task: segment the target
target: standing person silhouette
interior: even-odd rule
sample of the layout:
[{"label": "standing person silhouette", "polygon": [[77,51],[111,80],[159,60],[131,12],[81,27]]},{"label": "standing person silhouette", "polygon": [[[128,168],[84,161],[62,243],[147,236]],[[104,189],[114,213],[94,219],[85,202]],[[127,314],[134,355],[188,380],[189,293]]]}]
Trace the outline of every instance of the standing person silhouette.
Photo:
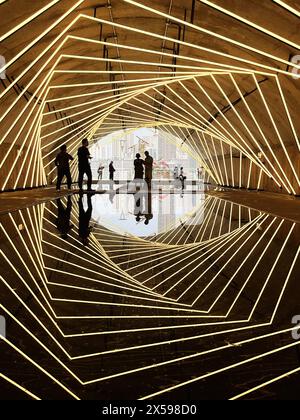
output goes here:
[{"label": "standing person silhouette", "polygon": [[105,167],[101,164],[100,165],[98,169],[98,181],[102,180],[100,181],[102,181],[103,177],[103,171]]},{"label": "standing person silhouette", "polygon": [[136,155],[136,159],[134,162],[135,174],[134,179],[137,180],[143,180],[144,178],[144,166],[145,162],[141,159],[141,155],[139,153]]},{"label": "standing person silhouette", "polygon": [[145,154],[146,157],[144,162],[145,168],[145,181],[146,181],[149,188],[151,188],[151,185],[153,177],[153,165],[154,161],[152,157],[150,155],[148,151],[146,151]]},{"label": "standing person silhouette", "polygon": [[199,168],[197,169],[198,173],[198,179],[200,182],[202,175],[202,168]]},{"label": "standing person silhouette", "polygon": [[116,171],[114,167],[114,163],[112,160],[109,166],[109,171],[110,181],[114,181],[114,174]]},{"label": "standing person silhouette", "polygon": [[184,191],[185,187],[185,183],[186,177],[184,173],[184,169],[185,168],[181,167],[180,174],[179,178],[182,184],[182,191]]},{"label": "standing person silhouette", "polygon": [[84,191],[83,190],[83,179],[85,174],[86,174],[88,178],[87,189],[88,191],[92,192],[92,173],[90,163],[90,161],[92,158],[89,152],[88,148],[89,144],[88,139],[84,139],[82,142],[82,146],[78,150],[78,154],[79,176],[79,181],[78,181],[80,192]]},{"label": "standing person silhouette", "polygon": [[79,205],[79,237],[81,240],[84,246],[88,246],[88,239],[90,235],[91,231],[90,223],[92,215],[93,208],[92,205],[92,199],[91,195],[88,195],[87,199],[88,203],[88,208],[86,212],[84,209],[83,202],[83,198],[81,195],[78,203]]},{"label": "standing person silhouette", "polygon": [[57,167],[57,180],[56,191],[60,191],[63,178],[64,178],[65,175],[67,179],[68,189],[71,189],[72,185],[72,179],[70,171],[70,167],[69,162],[75,160],[72,156],[67,153],[67,147],[68,146],[64,145],[60,147],[60,152],[57,156],[55,160],[55,164]]}]

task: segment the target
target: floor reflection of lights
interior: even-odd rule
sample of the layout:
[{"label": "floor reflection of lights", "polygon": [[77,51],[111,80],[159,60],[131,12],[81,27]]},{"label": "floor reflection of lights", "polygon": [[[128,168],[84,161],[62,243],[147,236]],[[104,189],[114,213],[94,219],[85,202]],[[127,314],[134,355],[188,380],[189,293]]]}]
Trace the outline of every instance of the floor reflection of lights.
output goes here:
[{"label": "floor reflection of lights", "polygon": [[[296,350],[300,344],[291,336],[296,327],[291,323],[292,317],[300,312],[298,299],[299,255],[299,227],[294,223],[210,196],[187,194],[182,198],[179,193],[168,196],[165,203],[178,203],[175,212],[183,222],[151,238],[151,229],[146,232],[147,238],[131,233],[118,232],[96,221],[95,211],[107,204],[106,212],[114,212],[120,218],[116,205],[109,201],[109,194],[93,197],[89,204],[85,195],[82,204],[79,197],[66,198],[1,216],[0,309],[7,322],[6,338],[1,338],[0,380],[17,388],[31,398],[134,399],[166,398],[171,399],[241,398],[299,372],[299,362]],[[127,217],[131,216],[133,196],[119,195],[120,204],[128,204]],[[159,209],[161,194],[154,194],[153,215]]]}]

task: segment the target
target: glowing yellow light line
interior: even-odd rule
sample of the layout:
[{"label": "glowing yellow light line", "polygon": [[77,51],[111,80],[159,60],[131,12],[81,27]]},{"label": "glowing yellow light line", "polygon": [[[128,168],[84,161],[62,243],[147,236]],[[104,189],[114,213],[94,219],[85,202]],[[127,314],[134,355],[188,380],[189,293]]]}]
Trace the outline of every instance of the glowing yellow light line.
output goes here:
[{"label": "glowing yellow light line", "polygon": [[[236,108],[230,100],[228,96],[225,92],[224,90],[213,75],[211,77],[214,81],[217,86],[231,107],[233,111],[237,116],[245,128],[252,139],[255,143],[257,145],[259,144],[257,140],[255,138],[251,131],[248,127],[244,120],[240,115]],[[285,178],[286,178],[289,185],[291,186],[285,174],[285,173],[279,163],[280,162],[277,162]],[[257,166],[257,160],[256,162],[257,157],[256,156],[254,162]],[[263,152],[264,156],[266,154],[262,151],[260,146],[257,147]],[[274,155],[274,151],[271,151],[272,155]],[[267,157],[267,159],[270,164],[270,161]],[[289,188],[286,187],[286,188],[289,192]],[[271,146],[269,145],[269,149],[271,149]],[[257,86],[259,86],[257,82],[256,81]],[[242,99],[242,97],[244,95],[240,95]],[[251,154],[254,154],[253,150]],[[246,103],[245,99],[243,102]],[[242,186],[241,184],[240,182],[240,186]],[[240,92],[239,88],[238,91]],[[277,161],[276,158],[274,159]],[[268,142],[266,143],[269,144]],[[272,166],[274,169],[273,165]]]},{"label": "glowing yellow light line", "polygon": [[296,264],[299,256],[300,250],[300,246],[298,246],[298,249],[296,253],[295,257],[291,266],[288,274],[284,284],[281,290],[281,292],[275,308],[270,322],[273,323],[283,296],[287,287],[289,281]]},{"label": "glowing yellow light line", "polygon": [[[200,89],[217,109],[220,114],[234,131],[248,150],[249,150],[250,154],[249,155],[245,148],[233,137],[233,136],[228,133],[233,140],[233,144],[238,150],[242,150],[245,155],[251,160],[253,160],[253,157],[254,153],[247,142],[243,139],[241,135],[236,129],[226,116],[221,110],[216,103],[210,96],[206,91],[200,84],[196,78],[195,81]],[[268,176],[271,176],[270,172],[264,167],[260,165]],[[267,140],[264,135],[264,138],[266,142],[266,144],[270,146]],[[256,164],[257,162],[257,158],[255,155],[254,163]],[[276,172],[276,173],[280,180],[284,183],[281,179],[277,171]],[[282,186],[274,179],[278,186]],[[288,191],[289,191],[288,187],[286,187]],[[237,145],[234,143],[237,142]]]},{"label": "glowing yellow light line", "polygon": [[[175,308],[167,306],[166,307],[162,306],[158,306],[131,304],[124,303],[106,302],[91,300],[68,299],[62,298],[52,298],[52,301],[57,302],[71,303],[75,303],[87,305],[110,306],[116,306],[120,308],[123,307],[134,308],[153,309],[172,312],[172,311],[189,313],[193,314],[194,313],[203,314],[204,312],[200,310],[193,309]],[[201,318],[224,318],[224,316],[206,316],[202,315]],[[169,304],[171,302],[165,302],[165,304]],[[55,271],[60,271],[58,270],[52,270]],[[187,306],[189,305],[184,305]]]},{"label": "glowing yellow light line", "polygon": [[[59,35],[49,46],[34,60],[30,64],[18,77],[14,79],[14,80],[0,95],[0,99],[12,88],[13,88],[18,81],[39,61],[41,57],[53,47],[56,43],[73,25],[78,19],[79,21],[80,16],[77,16]],[[60,45],[41,68],[35,75],[31,80],[29,84],[25,87],[23,92],[26,91],[39,76],[55,56],[60,49],[64,44],[67,39],[66,37]],[[48,72],[46,76],[42,83],[48,78],[49,74]],[[22,93],[18,99],[18,100],[22,97]],[[35,96],[36,92],[32,95]]]},{"label": "glowing yellow light line", "polygon": [[[288,119],[291,126],[292,131],[295,138],[296,143],[298,147],[299,152],[300,150],[300,144],[295,128],[290,112],[284,95],[278,76],[276,75],[275,79],[280,93],[285,110],[287,114]],[[299,14],[300,16],[300,13]]]},{"label": "glowing yellow light line", "polygon": [[67,12],[58,19],[51,25],[41,34],[34,40],[30,43],[12,59],[7,63],[0,69],[0,72],[2,72],[8,68],[14,63],[23,55],[42,39],[45,36],[55,28],[60,23],[71,13],[81,4],[85,1],[84,0],[80,0],[67,10]]},{"label": "glowing yellow light line", "polygon": [[[143,79],[146,80],[152,80],[156,82],[130,86],[131,91],[129,93],[125,93],[121,95],[117,95],[118,97],[134,95],[134,93],[138,93],[142,91],[147,88],[163,85],[167,83],[176,83],[177,79],[180,80],[184,80],[189,79],[190,76],[182,77],[178,76],[171,79],[170,78],[154,79]],[[125,87],[121,88],[118,88],[102,91],[85,94],[81,95],[77,95],[68,97],[62,97],[46,101],[47,102],[57,101],[79,97],[93,95],[101,95],[105,93],[114,92],[128,89],[130,87]],[[95,83],[84,83],[72,85],[68,85],[50,86],[50,89],[65,88],[71,87],[90,86],[107,84],[111,84],[111,82],[99,82]],[[56,114],[57,112],[88,104],[98,102],[106,100],[104,99],[116,98],[116,95],[111,95],[111,96],[82,104],[77,105],[70,107],[64,108],[43,114],[44,115]],[[78,114],[74,114],[56,121],[54,123],[61,120],[72,117]],[[137,79],[136,81],[132,80],[129,82],[138,82],[141,80]],[[160,80],[167,79],[163,82]],[[45,125],[51,125],[47,124]]]},{"label": "glowing yellow light line", "polygon": [[[202,76],[202,73],[196,72],[189,73],[183,72],[179,72],[177,73],[184,73],[180,76],[156,78],[133,79],[122,81],[115,80],[112,84],[120,84],[122,85],[144,81],[148,81],[152,80],[156,82],[152,83],[146,84],[142,84],[139,86],[144,87],[150,85],[164,84],[166,82],[170,82],[174,83],[178,78],[178,80],[185,79],[189,79],[198,75]],[[79,87],[94,87],[99,86],[112,85],[111,81],[101,81],[96,82],[85,82],[68,84],[52,85],[50,86],[50,90],[60,90],[69,88],[75,89]],[[80,98],[82,95],[73,95],[65,97],[65,96],[47,100],[46,103],[48,103],[56,101],[60,101],[64,99],[76,98]],[[100,95],[103,91],[98,91],[82,94],[83,96],[96,95],[96,94]],[[143,71],[143,75],[147,74],[157,74],[157,72],[151,71],[144,72]],[[126,86],[125,89],[134,88],[134,86]],[[121,88],[115,88],[110,91],[117,90],[121,90]],[[161,81],[165,81],[162,84]],[[104,72],[105,74],[108,72]]]},{"label": "glowing yellow light line", "polygon": [[201,2],[233,18],[238,20],[247,25],[268,35],[297,49],[298,50],[300,50],[300,45],[297,44],[293,42],[288,39],[281,36],[259,25],[258,25],[251,21],[242,17],[242,16],[236,14],[227,9],[224,8],[219,5],[208,0],[198,0]]},{"label": "glowing yellow light line", "polygon": [[293,375],[300,372],[300,367],[285,373],[259,385],[229,399],[232,401],[234,401],[242,398],[250,394],[275,383],[282,380],[283,379],[288,379]]},{"label": "glowing yellow light line", "polygon": [[[202,32],[213,37],[214,38],[218,38],[226,42],[248,50],[260,55],[261,55],[265,58],[267,57],[271,59],[290,66],[292,64],[287,61],[266,52],[242,43],[231,38],[226,37],[219,34],[193,24],[187,21],[184,21],[173,16],[155,9],[147,6],[141,3],[139,3],[133,0],[122,0],[124,1],[138,7],[165,18],[171,21],[176,22],[184,27],[186,26],[199,32]],[[259,63],[255,62],[253,63],[256,67],[261,66]],[[291,73],[286,73],[291,77]],[[300,69],[300,66],[294,66]]]},{"label": "glowing yellow light line", "polygon": [[[7,338],[2,337],[1,339],[5,342],[20,354],[27,360],[48,377],[54,381],[57,385],[63,389],[76,400],[80,400],[74,393],[61,383],[57,379],[31,358],[18,348],[11,342]],[[33,334],[9,311],[0,303],[0,307],[19,325],[49,354],[73,377],[79,381],[79,380],[66,365],[64,365],[58,357],[52,352]]]},{"label": "glowing yellow light line", "polygon": [[207,143],[205,134],[203,133],[201,133],[203,141],[202,141],[200,136],[198,132],[196,133],[201,145],[209,163],[210,163],[212,170],[211,172],[216,176],[212,177],[217,181],[217,183],[221,185],[222,183],[217,170],[214,162],[209,148]]},{"label": "glowing yellow light line", "polygon": [[[42,125],[41,126],[42,129],[59,123],[69,119],[69,118],[73,118],[91,111],[112,103],[116,102],[120,98],[124,97],[128,97],[133,93],[129,92],[131,93],[126,93],[118,95],[112,95],[110,96],[97,101],[98,102],[106,101],[106,102],[102,103],[75,113],[74,114],[70,114],[66,116]],[[106,109],[110,109],[108,108],[104,108],[104,110]],[[108,99],[111,99],[107,101],[106,100]]]},{"label": "glowing yellow light line", "polygon": [[[207,248],[213,244],[210,243],[200,248],[197,247],[196,251],[191,253],[191,249],[189,247],[187,250],[183,251],[182,249],[176,250],[172,252],[168,251],[161,251],[159,254],[159,258],[164,253],[168,252],[167,257],[168,255],[168,259],[166,260],[161,261],[159,264],[155,265],[150,268],[146,269],[138,274],[138,275],[142,275],[149,271],[151,271],[155,268],[159,267],[160,265],[164,265],[168,264],[168,269],[170,269],[179,264],[182,264],[185,260],[190,258],[190,257],[195,255],[199,255],[199,252],[206,248]],[[179,254],[181,256],[180,261],[170,266],[169,264],[172,260],[177,259]],[[215,238],[213,242],[217,242],[217,246],[220,246],[220,243],[228,238],[223,238],[220,242],[219,238]],[[143,266],[144,266],[144,263],[137,266],[136,265],[133,267],[126,270],[127,272]],[[201,255],[201,258],[205,256],[206,254],[210,253],[213,248],[210,248],[205,254]],[[157,276],[155,274],[154,276],[146,280],[148,281],[152,279],[153,279]],[[183,259],[182,257],[187,254],[189,255]],[[171,257],[169,256],[176,254],[175,256]],[[146,258],[148,257],[143,257]],[[138,260],[133,260],[136,261]]]},{"label": "glowing yellow light line", "polygon": [[[39,143],[40,142],[36,141],[36,138],[39,134],[39,125],[41,121],[41,117],[39,117],[39,120],[31,136],[31,139],[28,145],[25,143],[27,143],[28,136],[30,135],[30,130],[28,133],[25,139],[23,144],[26,144],[27,150],[24,157],[22,157],[23,162],[22,163],[20,168],[19,169],[19,173],[16,179],[13,189],[17,189],[16,188],[18,184],[27,158],[33,143],[35,143],[36,154],[39,149]],[[32,161],[35,153],[31,153],[31,156],[28,164],[27,165],[27,173],[24,179],[23,187],[24,189],[27,182],[29,171],[32,165]],[[35,168],[32,168],[32,176],[33,176],[35,172]],[[10,177],[12,172],[13,171],[9,172],[8,177]],[[16,165],[12,165],[13,170],[15,166]],[[32,181],[30,185],[34,185]],[[3,189],[5,189],[5,185],[4,183]],[[36,159],[33,161],[36,162]]]},{"label": "glowing yellow light line", "polygon": [[300,11],[286,3],[281,0],[272,0],[276,3],[292,13],[299,17],[300,17]]},{"label": "glowing yellow light line", "polygon": [[60,1],[61,0],[53,0],[53,1],[49,3],[44,7],[40,9],[35,13],[25,20],[23,21],[18,25],[13,28],[5,34],[0,37],[0,42],[4,41],[7,38],[18,31],[29,23],[33,21],[40,15],[42,14],[49,9],[54,5]]},{"label": "glowing yellow light line", "polygon": [[[189,273],[196,271],[200,267],[213,256],[217,253],[233,239],[238,236],[238,240],[233,243],[229,249],[230,250],[234,245],[238,241],[251,229],[251,225],[250,227],[244,227],[245,232],[240,236],[239,235],[243,231],[237,231],[230,234],[218,241],[216,245],[209,249],[203,254],[199,256],[189,263],[182,267],[176,272],[164,279],[164,281],[158,284],[155,288],[160,286],[169,280],[174,276],[178,276],[183,270],[187,270],[188,267],[196,263],[207,255],[209,256],[202,261],[196,266],[192,268],[192,272],[188,271],[186,275],[182,277],[163,294],[166,295],[170,292],[187,277],[191,274]],[[192,256],[200,254],[197,250],[181,260],[176,263],[175,266],[184,261]],[[204,230],[204,233],[210,221],[211,216],[215,207],[213,205],[211,211],[207,216],[206,226]],[[193,286],[195,282],[188,288],[184,292],[178,299],[178,300],[182,298],[187,291]],[[213,264],[205,271],[207,271],[215,264]],[[167,268],[173,268],[173,265]],[[199,279],[197,277],[196,283]],[[225,253],[229,251],[227,249]],[[217,259],[214,263],[218,261]],[[151,278],[146,281],[148,281],[152,278]]]},{"label": "glowing yellow light line", "polygon": [[[143,84],[131,86],[121,87],[113,89],[105,90],[96,92],[86,93],[85,94],[66,97],[62,97],[50,100],[46,100],[45,103],[56,101],[66,100],[85,97],[86,96],[97,95],[101,95],[105,93],[108,93],[117,91],[121,91],[131,89],[140,88],[144,86],[153,86],[153,82],[148,84]],[[109,97],[102,98],[100,99],[96,99],[92,101],[81,103],[72,106],[64,107],[66,108],[55,109],[54,111],[46,112],[43,113],[43,116],[53,115],[54,114],[68,110],[76,108],[95,103],[103,101],[103,100],[111,98],[111,96]],[[157,79],[143,79],[146,81],[157,81]],[[165,78],[167,82],[168,80],[169,82],[170,78]],[[105,84],[111,84],[111,82],[105,82]],[[131,79],[130,82],[134,82]]]},{"label": "glowing yellow light line", "polygon": [[[225,256],[240,240],[246,236],[243,243],[238,249],[230,258],[227,262],[222,268],[205,287],[192,303],[192,306],[196,304],[197,302],[208,289],[215,281],[220,273],[239,252],[245,245],[253,236],[257,231],[257,227],[250,233],[254,226],[255,228],[255,223],[246,225],[242,228],[235,231],[232,237],[233,239],[237,238],[211,265],[203,272],[199,275],[196,279],[178,298],[178,300],[182,299],[191,288],[208,272],[213,268],[215,264]],[[259,216],[256,221],[259,222],[262,220],[263,224],[268,218],[268,216]],[[200,264],[193,268],[193,271],[196,271],[203,263],[202,261]],[[217,249],[213,254],[213,255],[219,252],[220,249]],[[204,262],[210,259],[210,255],[209,255]],[[227,243],[226,241],[221,248],[222,249]],[[188,276],[189,275],[185,275],[181,281]],[[250,234],[251,235],[247,236],[246,235]]]},{"label": "glowing yellow light line", "polygon": [[[167,86],[169,90],[171,90],[174,95],[176,96],[190,108],[193,112],[197,114],[198,118],[199,116],[207,125],[207,120],[203,115],[199,113],[195,107],[192,107],[190,103],[183,99],[182,95],[180,95],[175,91],[168,86]],[[185,87],[181,81],[179,81],[180,85],[191,95],[193,94]],[[216,133],[215,135],[219,136],[220,134],[213,126],[212,128],[212,132],[216,131]],[[207,132],[208,131],[208,127],[206,127]],[[186,114],[187,113],[189,112],[185,110]],[[183,109],[182,106],[181,109]],[[193,118],[195,118],[194,116]]]},{"label": "glowing yellow light line", "polygon": [[[241,91],[234,77],[230,75],[231,79],[241,98],[255,124],[259,131],[269,150],[270,150],[270,144],[267,139],[263,131],[249,105]],[[270,159],[261,146],[261,144],[257,142],[256,138],[254,136],[253,139],[260,152],[261,152],[275,173],[281,181],[282,183],[282,180]],[[265,171],[264,165],[260,165],[262,170],[270,176],[271,176],[270,172],[269,171]],[[274,180],[280,188],[280,184],[274,179]]]},{"label": "glowing yellow light line", "polygon": [[[168,300],[159,299],[158,297],[152,299],[148,297],[135,296],[126,294],[122,294],[114,292],[108,292],[101,290],[92,289],[84,287],[75,286],[62,283],[49,282],[48,284],[54,286],[63,288],[93,292],[95,295],[100,294],[108,295],[113,296],[117,296],[122,298],[126,298],[139,300],[144,301],[157,302],[166,304],[171,305],[175,305],[175,307],[183,307],[187,308],[190,306],[188,305],[170,301],[170,299]],[[68,274],[68,272],[65,272],[61,271],[65,274]],[[142,293],[138,291],[137,291],[135,292]],[[169,309],[174,309],[173,307]],[[100,302],[101,304],[104,302]],[[202,310],[201,313],[203,312]]]},{"label": "glowing yellow light line", "polygon": [[289,231],[283,244],[281,248],[273,265],[272,269],[271,269],[266,282],[264,285],[264,287],[262,288],[257,300],[256,303],[253,308],[250,315],[250,319],[252,317],[265,290],[271,278],[280,259],[293,232],[296,225],[295,223],[294,223]]},{"label": "glowing yellow light line", "polygon": [[[114,273],[115,273],[112,268],[112,266],[111,261],[107,262],[101,258],[99,262],[97,264],[90,260],[91,255],[90,252],[87,252],[81,249],[77,246],[76,245],[72,245],[72,247],[74,247],[79,251],[84,253],[87,257],[85,260],[89,260],[89,263],[98,267],[100,263],[102,265],[100,266],[105,266],[107,271]],[[121,274],[134,283],[133,279],[117,266],[114,266],[118,273],[119,274]],[[51,243],[51,244],[43,240],[43,242],[47,243],[52,246],[65,251],[65,247],[64,249],[55,245]],[[43,228],[44,231],[49,234],[53,237],[55,237],[55,235],[47,230],[48,229]],[[139,286],[141,290],[145,291],[148,288],[140,287],[142,286],[138,283],[135,287]],[[60,237],[61,242],[66,245],[70,245],[69,243],[61,238]],[[81,259],[85,259],[76,254],[69,251],[71,254]],[[96,254],[92,257],[99,259],[99,254]],[[76,241],[76,243],[80,244],[80,242],[74,238],[71,238]],[[50,223],[54,226],[49,220],[47,220],[49,224]],[[150,292],[150,290],[147,291]]]},{"label": "glowing yellow light line", "polygon": [[139,399],[144,400],[156,397],[158,396],[190,384],[195,383],[199,381],[216,375],[222,373],[226,372],[230,370],[264,358],[271,355],[276,354],[284,350],[292,348],[300,345],[297,341],[290,344],[272,350],[242,361],[225,367],[220,369],[192,379],[178,384],[147,396]]},{"label": "glowing yellow light line", "polygon": [[[123,29],[133,32],[159,39],[169,41],[173,43],[181,45],[202,51],[206,51],[215,55],[225,57],[231,59],[235,61],[239,61],[250,65],[255,67],[255,69],[258,67],[270,70],[276,73],[278,72],[286,75],[291,76],[291,73],[280,69],[249,60],[240,57],[225,53],[198,45],[163,36],[155,33],[148,32],[143,30],[114,23],[101,19],[92,17],[87,15],[81,15],[85,18],[99,23],[107,24]],[[222,63],[222,68],[230,68],[236,70],[244,71],[245,68],[223,64]],[[216,62],[206,61],[202,59],[200,61],[215,65],[220,67],[220,62]],[[187,23],[186,21],[181,21],[184,27]],[[281,61],[281,59],[275,56],[276,61]],[[292,64],[283,60],[286,65]],[[255,73],[261,73],[254,70],[250,70]],[[175,18],[170,16],[170,20],[174,20]],[[295,68],[300,68],[300,66],[294,65]],[[156,10],[152,9],[154,13],[158,13]],[[214,32],[213,37],[217,36]],[[139,4],[140,7],[145,7],[143,6]]]},{"label": "glowing yellow light line", "polygon": [[[152,367],[156,367],[159,365],[152,365],[154,366],[138,369],[141,370],[148,369]],[[249,341],[247,339],[247,342],[250,342],[255,341],[260,338],[254,338]],[[33,338],[37,341],[44,347],[42,343],[39,342],[39,339],[38,341],[34,335]],[[94,383],[99,381],[102,379],[98,379],[91,382],[95,382]],[[269,335],[269,336],[273,336],[278,334],[279,333],[277,333]],[[18,320],[15,321],[19,323],[24,329],[25,327],[20,324]],[[126,373],[121,373],[123,374],[117,374],[119,375],[123,375]],[[168,362],[164,362],[164,364],[169,363],[170,361]],[[50,351],[46,348],[46,349],[48,352]],[[29,331],[30,335],[32,334]],[[216,351],[216,349],[212,350],[215,351]],[[133,371],[129,372],[132,373]],[[231,345],[228,346],[231,347]],[[220,350],[220,349],[221,348],[217,349]],[[294,330],[293,328],[292,330]],[[261,338],[263,337],[259,337]],[[210,350],[209,352],[211,352]],[[189,355],[188,357],[190,357]],[[136,369],[135,371],[137,371]],[[90,381],[89,383],[91,383]],[[87,384],[86,382],[85,384]]]},{"label": "glowing yellow light line", "polygon": [[[277,135],[280,141],[280,143],[287,158],[290,165],[295,176],[299,186],[300,186],[300,182],[297,174],[286,149],[283,141],[276,124],[272,114],[269,106],[267,102],[260,86],[255,77],[254,77],[256,85],[260,94],[262,100],[264,104],[267,111],[267,113],[271,121]],[[290,187],[293,192],[295,196],[297,194],[296,193],[287,176],[280,164],[277,157],[273,152],[274,159],[275,159],[278,165],[281,169],[290,186]]]},{"label": "glowing yellow light line", "polygon": [[[119,272],[114,274],[117,276],[121,274],[130,281],[134,283],[132,286],[135,286],[135,289],[129,288],[129,290],[136,290],[136,288],[140,289],[140,292],[154,294],[147,288],[143,287],[140,283],[136,282],[129,276],[119,268],[119,267],[115,266],[115,269]],[[128,283],[122,280],[117,279],[113,277],[107,275],[103,275],[103,277],[105,277],[111,280],[113,280],[119,283],[126,284],[124,285],[128,286]],[[101,260],[100,264],[105,266],[107,271],[114,273],[112,270],[111,263],[110,264],[105,261]],[[121,286],[117,284],[104,282],[102,281],[96,280],[106,285],[114,287],[123,288],[127,289],[127,287]],[[43,242],[52,246],[58,249],[62,250],[62,248],[43,240]],[[76,254],[70,251],[67,251],[72,255],[81,259],[83,259],[84,258],[80,257]],[[98,272],[93,270],[87,269],[83,269],[92,273],[98,274]],[[81,268],[83,268],[82,267],[76,264],[71,263],[68,263]],[[50,233],[46,229],[42,228],[45,232]],[[94,265],[98,267],[98,265],[93,263],[90,261],[91,264]],[[66,244],[69,244],[65,241],[62,241]],[[99,254],[98,256],[95,258],[99,258]],[[84,259],[88,261],[88,258]],[[79,250],[78,246],[76,248]]]},{"label": "glowing yellow light line", "polygon": [[[166,67],[170,67],[170,65],[164,63],[160,64],[159,62],[139,61],[134,60],[118,59],[102,58],[90,56],[75,55],[67,54],[63,54],[60,58],[67,59],[73,59],[90,61],[105,62],[114,63],[131,64],[143,66]],[[203,69],[199,66],[195,66],[183,65],[174,64],[174,68],[185,69],[199,70]]]},{"label": "glowing yellow light line", "polygon": [[[251,248],[251,251],[247,255],[238,268],[229,280],[225,285],[217,298],[212,304],[209,311],[213,310],[214,307],[221,298],[239,272],[242,270],[244,266],[248,261],[262,241],[263,241],[277,220],[275,217],[268,227],[264,232],[264,233],[255,244],[255,246]],[[247,279],[242,288],[235,299],[228,312],[227,313],[228,316],[240,296],[252,277],[252,276],[262,260],[270,246],[273,241],[278,233],[284,222],[283,219],[272,236],[269,242],[265,247],[258,260],[250,273]],[[225,265],[222,270],[227,266]],[[220,273],[218,271],[218,276]]]},{"label": "glowing yellow light line", "polygon": [[[70,35],[69,38],[72,39],[96,44],[105,45],[111,47],[117,47],[121,49],[127,49],[133,51],[166,57],[175,58],[175,57],[181,60],[193,61],[194,62],[199,63],[199,59],[189,56],[185,56],[180,54],[176,55],[159,51],[147,49],[139,47],[135,47],[127,45],[115,43],[111,43],[106,41],[101,41]],[[222,71],[215,68],[209,68],[203,67],[202,70],[204,71],[215,72]],[[201,59],[201,63],[216,64],[211,62]],[[161,61],[158,67],[163,67]],[[169,72],[174,75],[174,72]],[[299,48],[300,50],[300,45]]]},{"label": "glowing yellow light line", "polygon": [[0,372],[0,378],[1,378],[9,383],[20,390],[26,394],[34,400],[41,400],[40,398],[25,388],[21,385],[17,383],[11,379],[7,377],[7,376]]}]

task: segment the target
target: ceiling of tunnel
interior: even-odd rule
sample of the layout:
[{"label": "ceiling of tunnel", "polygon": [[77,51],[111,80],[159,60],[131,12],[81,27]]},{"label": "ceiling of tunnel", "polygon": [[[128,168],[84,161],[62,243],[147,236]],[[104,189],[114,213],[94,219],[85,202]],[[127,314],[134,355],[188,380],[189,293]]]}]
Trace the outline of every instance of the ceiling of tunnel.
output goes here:
[{"label": "ceiling of tunnel", "polygon": [[[1,189],[40,185],[53,180],[55,155],[61,144],[66,143],[73,154],[84,136],[95,140],[113,131],[144,126],[160,126],[167,133],[181,137],[216,183],[235,186],[239,177],[239,185],[265,186],[296,194],[300,192],[299,169],[299,140],[300,124],[298,116],[299,82],[292,73],[298,71],[297,61],[290,62],[299,53],[299,6],[296,1],[273,0],[241,2],[237,0],[200,0],[184,2],[177,0],[152,1],[114,0],[101,2],[86,0],[22,1],[10,0],[1,4],[1,54],[6,60],[6,79],[2,79],[1,92],[0,142],[3,146],[0,168]],[[8,161],[13,153],[13,162]]]}]

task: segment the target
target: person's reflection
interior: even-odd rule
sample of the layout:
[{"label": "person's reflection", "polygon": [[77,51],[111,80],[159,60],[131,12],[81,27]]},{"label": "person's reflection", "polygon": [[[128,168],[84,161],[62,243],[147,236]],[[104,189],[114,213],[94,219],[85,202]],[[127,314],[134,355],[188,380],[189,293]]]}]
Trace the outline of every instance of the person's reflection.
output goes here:
[{"label": "person's reflection", "polygon": [[135,202],[135,205],[134,214],[136,217],[136,222],[139,223],[144,219],[145,221],[144,220],[145,225],[149,225],[150,221],[153,219],[152,206],[152,194],[150,190],[147,192],[143,192],[145,193],[140,192],[136,193],[134,198]]},{"label": "person's reflection", "polygon": [[138,192],[134,194],[134,214],[136,217],[136,221],[138,224],[142,220],[143,210],[143,199],[142,194],[139,190]]},{"label": "person's reflection", "polygon": [[116,193],[114,190],[114,183],[112,182],[110,182],[109,197],[109,199],[112,205],[114,202],[114,200]]},{"label": "person's reflection", "polygon": [[153,219],[152,206],[152,194],[150,189],[146,195],[145,193],[145,202],[147,199],[147,203],[146,210],[147,210],[145,216],[145,225],[149,225],[150,221]]},{"label": "person's reflection", "polygon": [[67,202],[67,206],[65,208],[64,206],[61,200],[62,199],[57,199],[57,204],[58,212],[57,223],[56,223],[58,231],[59,231],[62,239],[67,239],[70,232],[74,226],[74,225],[70,224],[71,213],[72,209],[72,203],[71,196],[68,196]]},{"label": "person's reflection", "polygon": [[93,209],[92,204],[92,196],[87,194],[87,198],[88,208],[85,212],[83,202],[83,197],[81,194],[79,201],[79,237],[82,242],[84,246],[87,246],[89,241],[89,236],[91,232],[90,222],[92,214]]}]

